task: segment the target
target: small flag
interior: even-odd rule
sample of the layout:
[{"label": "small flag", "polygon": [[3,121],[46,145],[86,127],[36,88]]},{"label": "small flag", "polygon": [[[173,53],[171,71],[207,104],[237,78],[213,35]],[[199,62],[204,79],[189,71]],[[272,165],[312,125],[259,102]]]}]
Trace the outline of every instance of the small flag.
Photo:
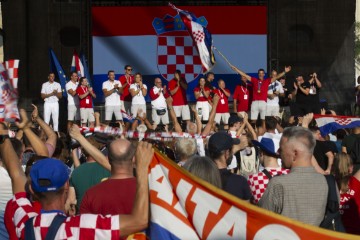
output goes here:
[{"label": "small flag", "polygon": [[72,56],[71,72],[77,72],[78,76],[78,78],[84,77],[85,75],[83,63],[81,61],[78,54],[77,54],[76,50],[74,50],[73,57]]},{"label": "small flag", "polygon": [[314,115],[314,119],[316,120],[317,125],[319,128],[322,136],[325,136],[338,130],[338,129],[349,128],[360,127],[360,118],[349,116],[343,116],[323,115]]},{"label": "small flag", "polygon": [[136,119],[133,117],[129,114],[123,110],[121,110],[122,115],[124,123],[125,122],[129,122],[131,123]]},{"label": "small flag", "polygon": [[20,118],[17,106],[18,98],[17,85],[19,60],[9,60],[4,63],[0,63],[0,97],[1,95],[0,102],[0,121],[4,121],[11,122],[20,119]]},{"label": "small flag", "polygon": [[169,3],[169,6],[176,10],[180,16],[188,31],[193,40],[200,57],[202,64],[203,68],[203,72],[208,72],[214,67],[215,63],[215,57],[212,48],[212,37],[210,33],[207,28],[198,23],[196,17],[193,13],[176,8],[173,4]]},{"label": "small flag", "polygon": [[65,90],[66,80],[67,80],[66,75],[63,69],[54,52],[51,47],[50,49],[49,47],[50,68],[50,71],[55,73],[59,79],[63,94],[64,97],[68,96]]},{"label": "small flag", "polygon": [[84,75],[87,79],[91,87],[92,86],[93,86],[92,80],[90,74],[88,66],[88,62],[86,58],[84,53],[81,53],[80,56],[80,62],[82,63],[84,72]]}]

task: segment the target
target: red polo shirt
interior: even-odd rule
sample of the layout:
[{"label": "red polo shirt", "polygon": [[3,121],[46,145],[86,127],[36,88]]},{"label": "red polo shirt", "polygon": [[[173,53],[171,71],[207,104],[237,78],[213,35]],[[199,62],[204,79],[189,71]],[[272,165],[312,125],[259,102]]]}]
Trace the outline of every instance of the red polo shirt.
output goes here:
[{"label": "red polo shirt", "polygon": [[[253,85],[253,96],[252,100],[255,101],[267,101],[267,97],[268,87],[269,86],[271,82],[271,78],[269,78],[262,80],[256,79],[258,78],[251,77],[251,81]],[[260,89],[260,94],[258,91],[259,87]]]}]

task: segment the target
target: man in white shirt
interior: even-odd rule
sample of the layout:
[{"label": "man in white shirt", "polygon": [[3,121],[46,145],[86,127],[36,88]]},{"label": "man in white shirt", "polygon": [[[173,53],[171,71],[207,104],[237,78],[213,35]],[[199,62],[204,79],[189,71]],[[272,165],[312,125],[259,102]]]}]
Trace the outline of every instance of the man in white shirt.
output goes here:
[{"label": "man in white shirt", "polygon": [[113,70],[109,70],[111,71],[108,71],[108,80],[104,82],[103,81],[102,88],[105,99],[105,120],[108,124],[112,119],[113,114],[115,114],[115,118],[118,123],[122,124],[121,104],[120,100],[120,96],[122,92],[122,87],[121,83],[117,80],[115,80],[115,73]]},{"label": "man in white shirt", "polygon": [[59,107],[58,101],[62,96],[62,90],[60,84],[54,81],[55,79],[55,74],[51,72],[48,76],[48,81],[43,84],[42,83],[41,96],[43,100],[44,98],[44,120],[48,125],[50,121],[50,117],[52,117],[53,126],[53,130],[57,132],[58,130]]},{"label": "man in white shirt", "polygon": [[[279,98],[279,96],[284,94],[284,90],[281,83],[277,80],[273,82],[268,86],[267,98],[266,109],[266,116],[271,116],[280,117]],[[274,69],[272,72],[272,78],[276,78],[277,77],[277,73]]]},{"label": "man in white shirt", "polygon": [[79,99],[76,90],[78,86],[78,75],[76,71],[73,71],[71,74],[70,81],[66,83],[66,89],[68,96],[67,98],[68,102],[68,120],[67,129],[69,130],[73,124],[74,120],[77,121],[80,119],[79,112]]},{"label": "man in white shirt", "polygon": [[150,89],[150,94],[149,94],[151,99],[152,111],[153,129],[155,130],[160,122],[160,119],[165,126],[166,131],[169,123],[169,118],[167,108],[166,100],[165,98],[170,96],[167,90],[166,86],[162,87],[162,80],[159,78],[155,78],[154,84],[154,88]]}]

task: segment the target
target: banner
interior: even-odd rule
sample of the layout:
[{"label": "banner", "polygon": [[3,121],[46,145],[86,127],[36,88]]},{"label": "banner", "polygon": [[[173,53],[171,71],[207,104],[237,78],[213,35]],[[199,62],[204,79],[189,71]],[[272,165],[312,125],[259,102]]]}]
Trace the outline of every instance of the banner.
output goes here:
[{"label": "banner", "polygon": [[148,234],[150,238],[159,240],[166,239],[230,239],[265,240],[293,240],[324,239],[329,240],[334,239],[359,239],[359,236],[344,234],[326,230],[296,221],[271,212],[253,205],[245,201],[239,199],[190,174],[160,153],[156,151],[150,167],[149,181],[151,216],[150,228]]},{"label": "banner", "polygon": [[[97,95],[96,101],[103,102],[102,83],[107,80],[107,74],[108,70],[114,70],[117,78],[124,73],[124,66],[128,64],[134,68],[133,74],[140,72],[143,76],[143,80],[149,89],[153,86],[154,78],[159,77],[165,82],[173,78],[173,74],[177,67],[184,73],[191,73],[185,77],[189,84],[187,91],[187,98],[191,101],[195,101],[193,90],[198,83],[198,79],[203,76],[201,72],[201,62],[196,49],[188,32],[179,25],[180,18],[173,9],[167,6],[122,6],[120,7],[92,7],[93,77],[94,88]],[[267,68],[267,8],[263,6],[176,6],[193,13],[201,20],[207,23],[207,29],[211,32],[214,45],[227,57],[230,62],[252,76],[257,76],[258,68]],[[236,86],[240,81],[240,76],[230,69],[229,65],[221,57],[217,57],[216,65],[212,70],[215,74],[213,85],[217,87],[217,80],[224,79],[227,87],[233,92]],[[160,33],[154,28],[155,20],[167,27],[166,36]],[[146,101],[150,101],[149,96]]]}]

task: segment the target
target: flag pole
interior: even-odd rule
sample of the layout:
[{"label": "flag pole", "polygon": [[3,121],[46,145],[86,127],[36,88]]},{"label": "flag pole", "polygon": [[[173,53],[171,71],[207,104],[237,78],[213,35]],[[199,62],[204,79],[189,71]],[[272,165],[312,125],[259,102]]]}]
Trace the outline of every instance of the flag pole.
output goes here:
[{"label": "flag pole", "polygon": [[232,65],[226,57],[214,46],[212,46],[213,48],[214,49],[218,52],[221,57],[227,62],[229,66],[233,66]]}]

